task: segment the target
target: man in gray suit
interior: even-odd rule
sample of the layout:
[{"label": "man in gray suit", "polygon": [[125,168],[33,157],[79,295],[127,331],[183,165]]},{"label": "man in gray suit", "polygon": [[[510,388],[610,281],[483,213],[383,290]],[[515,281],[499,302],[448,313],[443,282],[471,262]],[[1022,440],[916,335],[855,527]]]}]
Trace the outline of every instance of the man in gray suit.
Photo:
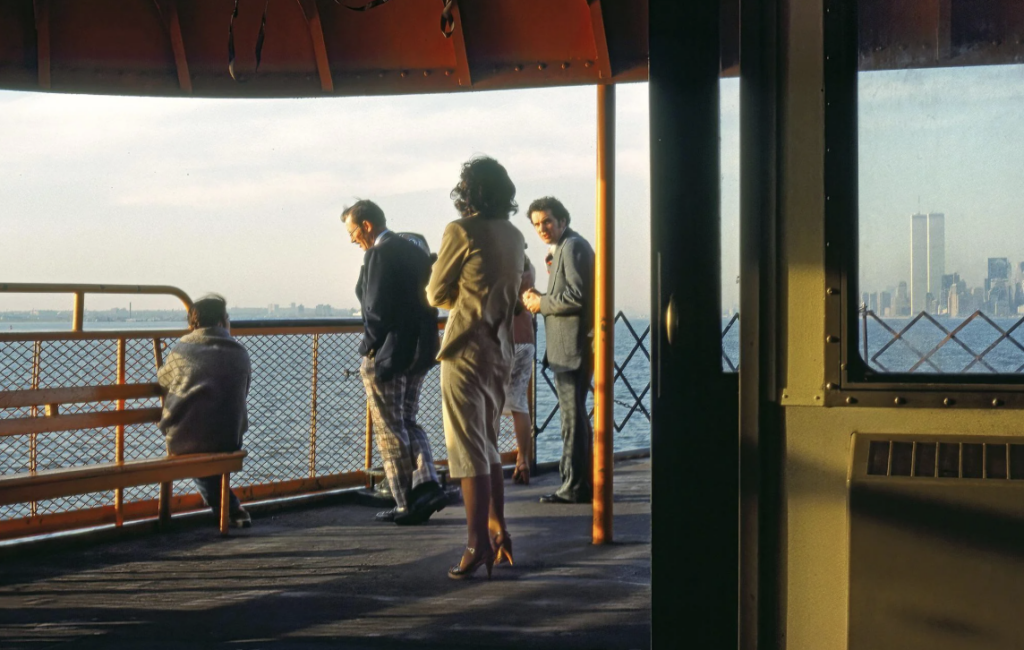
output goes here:
[{"label": "man in gray suit", "polygon": [[562,484],[556,492],[540,498],[541,503],[589,503],[592,498],[591,454],[593,433],[586,403],[593,373],[593,347],[594,252],[589,243],[569,227],[570,215],[562,203],[553,197],[543,197],[530,204],[528,215],[539,236],[550,248],[546,259],[549,275],[546,295],[532,289],[523,294],[523,303],[532,313],[544,315],[546,346],[543,364],[555,373],[555,385],[561,416],[563,451],[560,467]]}]

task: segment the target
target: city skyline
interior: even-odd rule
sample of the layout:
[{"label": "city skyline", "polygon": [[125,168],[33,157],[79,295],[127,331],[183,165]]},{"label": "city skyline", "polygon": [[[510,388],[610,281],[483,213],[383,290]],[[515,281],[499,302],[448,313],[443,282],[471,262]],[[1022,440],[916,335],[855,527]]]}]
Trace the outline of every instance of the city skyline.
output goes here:
[{"label": "city skyline", "polygon": [[1024,203],[1024,185],[1020,181],[1020,169],[1024,169],[1024,116],[1018,108],[1024,104],[1024,65],[861,72],[858,76],[858,200],[860,285],[866,292],[897,288],[900,281],[911,283],[910,267],[912,244],[908,216],[915,213],[944,213],[945,275],[955,272],[970,286],[983,286],[988,273],[987,258],[1004,257],[1012,261],[1024,261],[1024,234],[1020,218]]},{"label": "city skyline", "polygon": [[909,281],[898,279],[883,288],[861,287],[861,306],[881,316],[908,317],[924,312],[938,315],[965,316],[977,311],[982,311],[993,317],[1024,315],[1024,262],[1014,263],[1005,257],[986,257],[987,271],[983,286],[969,285],[956,270],[946,275],[945,214],[936,212],[926,213],[915,212],[910,217],[910,237],[911,241]]}]

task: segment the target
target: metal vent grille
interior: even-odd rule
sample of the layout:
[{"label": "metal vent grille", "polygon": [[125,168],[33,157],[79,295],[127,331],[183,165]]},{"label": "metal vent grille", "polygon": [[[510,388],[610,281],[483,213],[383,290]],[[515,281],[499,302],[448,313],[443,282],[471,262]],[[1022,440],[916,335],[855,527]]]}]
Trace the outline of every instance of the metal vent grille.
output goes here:
[{"label": "metal vent grille", "polygon": [[1010,431],[1007,436],[983,435],[856,433],[852,435],[848,487],[848,650],[960,650],[964,648],[1023,649],[1024,625],[1019,610],[1024,598],[1024,553],[1024,436]]},{"label": "metal vent grille", "polygon": [[873,440],[869,443],[866,464],[866,475],[873,476],[1024,480],[1024,444],[997,442],[963,442],[945,441]]}]

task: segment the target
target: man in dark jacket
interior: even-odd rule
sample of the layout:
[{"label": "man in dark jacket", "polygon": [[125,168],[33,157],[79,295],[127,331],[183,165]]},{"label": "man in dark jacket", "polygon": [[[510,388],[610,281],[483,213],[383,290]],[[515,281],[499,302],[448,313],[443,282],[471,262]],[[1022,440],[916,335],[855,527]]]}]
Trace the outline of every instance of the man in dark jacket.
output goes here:
[{"label": "man in dark jacket", "polygon": [[[250,384],[251,368],[247,350],[230,335],[225,299],[211,294],[197,301],[188,312],[190,333],[182,337],[168,355],[158,372],[158,381],[164,392],[163,412],[157,427],[164,433],[168,455],[238,451],[242,445],[242,436],[248,427],[246,400]],[[220,509],[221,479],[220,475],[193,479],[201,495],[216,515]],[[237,527],[248,527],[252,521],[234,493],[229,491],[230,498],[229,511],[231,524]]]},{"label": "man in dark jacket", "polygon": [[361,200],[342,212],[343,222],[352,242],[364,250],[364,261],[356,288],[362,311],[364,334],[360,349],[363,358],[360,370],[370,406],[372,422],[387,478],[396,502],[395,508],[378,513],[377,521],[412,524],[425,522],[432,514],[445,506],[447,499],[438,482],[427,435],[416,422],[420,391],[426,373],[435,364],[439,343],[436,309],[427,305],[425,289],[432,265],[427,254],[416,244],[388,230],[383,212],[373,201]]}]

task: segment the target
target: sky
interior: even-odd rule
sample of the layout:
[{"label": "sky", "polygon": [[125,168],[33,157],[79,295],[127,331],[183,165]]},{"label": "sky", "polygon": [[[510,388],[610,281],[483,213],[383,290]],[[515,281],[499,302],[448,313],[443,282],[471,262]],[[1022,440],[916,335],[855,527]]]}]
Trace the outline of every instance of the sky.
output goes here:
[{"label": "sky", "polygon": [[[532,260],[542,269],[544,250],[525,213],[530,201],[544,195],[559,196],[572,214],[572,227],[594,243],[596,146],[596,88],[563,88],[415,96],[258,100],[89,96],[0,91],[0,281],[171,284],[196,297],[211,290],[225,295],[233,306],[264,307],[272,303],[356,307],[354,287],[363,254],[349,242],[338,215],[359,197],[379,202],[393,230],[421,232],[436,251],[445,223],[457,217],[449,197],[463,162],[478,153],[493,156],[505,165],[518,190],[519,213],[511,219],[524,233]],[[616,305],[633,316],[650,314],[649,147],[646,83],[617,86]],[[738,302],[738,82],[723,80],[723,283],[725,311]],[[0,310],[70,308],[70,296],[0,296]],[[87,307],[173,308],[175,299],[89,296]]]},{"label": "sky", "polygon": [[[212,290],[224,294],[234,306],[263,307],[271,303],[352,307],[361,253],[348,242],[338,215],[358,197],[378,201],[394,229],[421,232],[436,250],[444,224],[456,216],[448,195],[463,161],[476,154],[492,155],[505,165],[517,186],[521,212],[512,218],[530,244],[528,252],[538,266],[545,252],[524,215],[530,200],[549,193],[563,199],[573,216],[573,227],[593,242],[595,201],[596,93],[593,86],[415,96],[284,100],[226,100],[89,96],[0,91],[0,281],[172,284],[196,296]],[[910,279],[910,215],[916,211],[945,213],[946,273],[959,272],[971,287],[983,284],[988,256],[1024,261],[1024,69],[1022,65],[860,73],[859,82],[859,199],[862,290],[879,291]],[[616,304],[631,315],[649,315],[649,145],[646,83],[618,86]],[[738,80],[722,80],[722,268],[723,312],[738,303]],[[69,308],[68,296],[0,296],[0,309]],[[89,297],[89,308],[127,307],[127,297]],[[175,300],[130,298],[136,307],[175,307]]]},{"label": "sky", "polygon": [[1016,65],[871,72],[859,74],[859,191],[861,283],[862,291],[880,291],[910,279],[910,223],[913,212],[939,212],[945,214],[945,274],[958,272],[970,287],[983,285],[989,257],[1008,257],[1013,264],[1024,260],[1024,65]]}]

